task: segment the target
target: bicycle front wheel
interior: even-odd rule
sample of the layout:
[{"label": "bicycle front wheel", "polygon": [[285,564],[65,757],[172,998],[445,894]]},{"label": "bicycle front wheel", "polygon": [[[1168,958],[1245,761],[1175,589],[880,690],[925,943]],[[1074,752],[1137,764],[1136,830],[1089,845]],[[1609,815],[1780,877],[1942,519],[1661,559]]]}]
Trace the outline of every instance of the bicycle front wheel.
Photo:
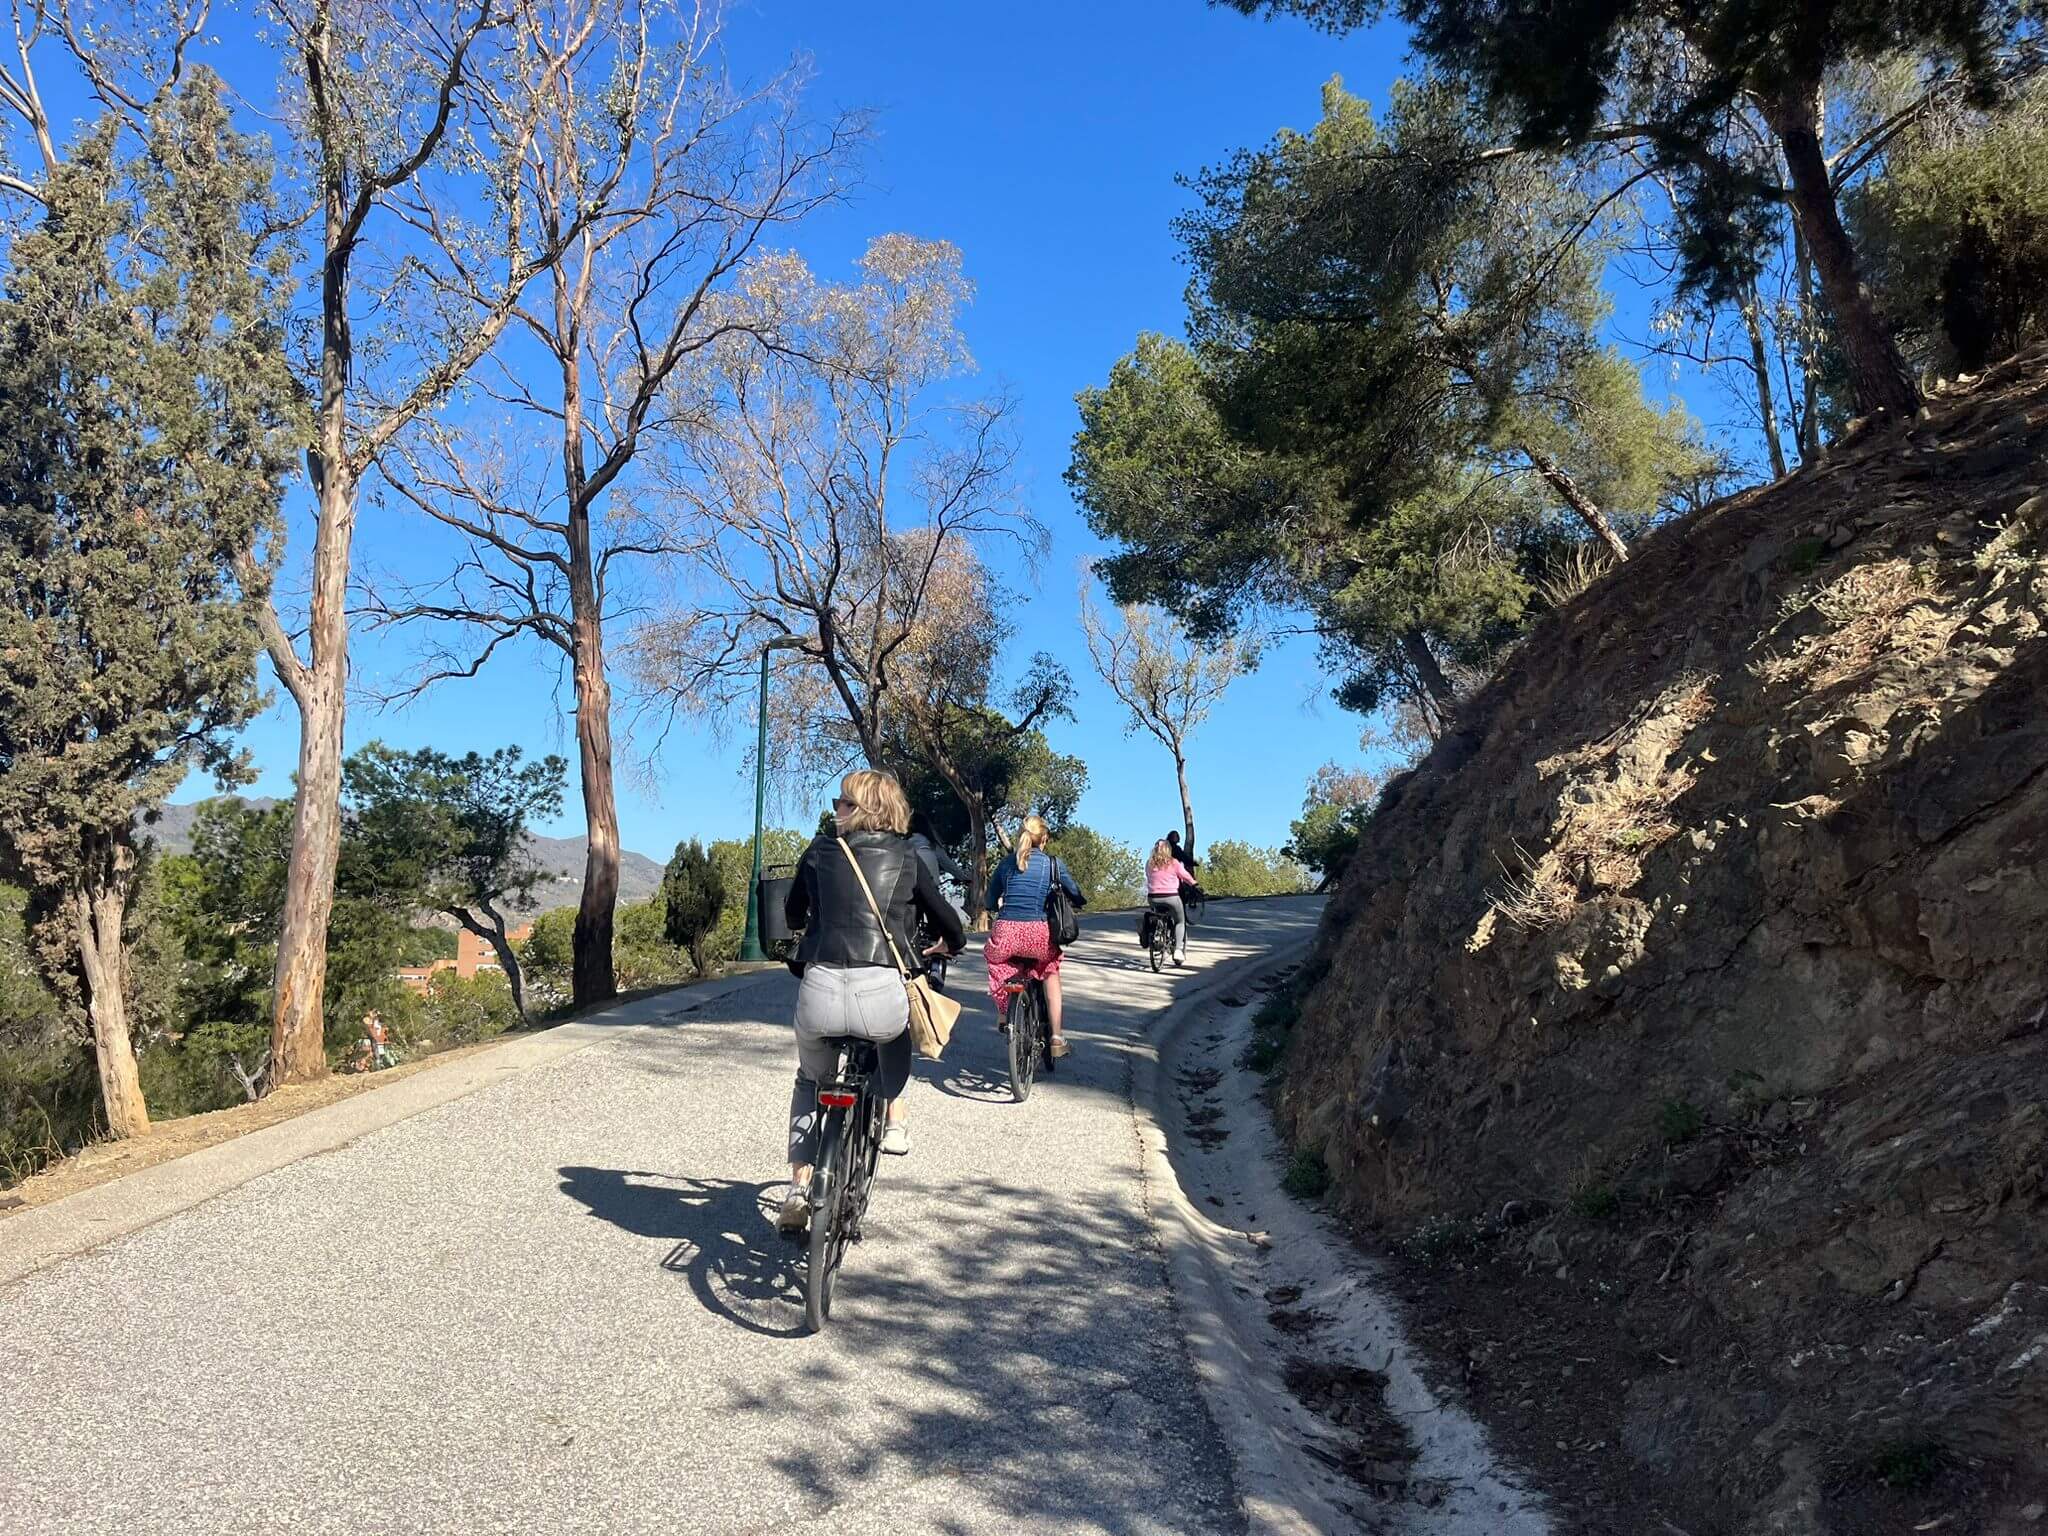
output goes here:
[{"label": "bicycle front wheel", "polygon": [[808,1260],[805,1289],[806,1319],[811,1333],[821,1332],[829,1318],[836,1275],[845,1246],[843,1218],[846,1200],[845,1159],[843,1141],[846,1118],[843,1111],[833,1110],[823,1133],[820,1159],[813,1171]]},{"label": "bicycle front wheel", "polygon": [[1039,1047],[1039,1025],[1036,1000],[1032,989],[1028,987],[1012,1000],[1008,1036],[1011,1093],[1014,1100],[1021,1103],[1029,1098],[1035,1076]]}]

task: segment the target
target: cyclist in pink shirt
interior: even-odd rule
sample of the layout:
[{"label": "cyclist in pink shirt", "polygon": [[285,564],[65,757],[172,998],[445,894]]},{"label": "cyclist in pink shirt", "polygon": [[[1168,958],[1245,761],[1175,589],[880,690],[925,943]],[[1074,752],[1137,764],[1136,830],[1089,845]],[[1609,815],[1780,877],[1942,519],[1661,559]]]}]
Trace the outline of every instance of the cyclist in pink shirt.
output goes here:
[{"label": "cyclist in pink shirt", "polygon": [[1181,890],[1184,885],[1194,885],[1194,878],[1164,839],[1156,843],[1147,865],[1147,890],[1150,907],[1155,912],[1173,923],[1174,964],[1185,964],[1186,920]]}]

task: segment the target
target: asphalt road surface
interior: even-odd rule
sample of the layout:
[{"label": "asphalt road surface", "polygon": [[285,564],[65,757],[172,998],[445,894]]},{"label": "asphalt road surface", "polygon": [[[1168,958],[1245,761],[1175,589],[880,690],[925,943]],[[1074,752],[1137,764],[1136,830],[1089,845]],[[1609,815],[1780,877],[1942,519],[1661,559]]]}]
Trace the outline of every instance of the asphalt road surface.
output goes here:
[{"label": "asphalt road surface", "polygon": [[1244,1529],[1226,1454],[1195,1387],[1144,1190],[1130,1094],[1132,1056],[1173,996],[1202,986],[1217,966],[1306,937],[1316,902],[1216,903],[1179,974],[1151,975],[1124,916],[1093,919],[1066,965],[1073,1056],[1022,1105],[1013,1104],[976,953],[961,958],[951,990],[969,1004],[946,1061],[922,1064],[910,1092],[913,1155],[884,1161],[864,1242],[850,1252],[825,1335],[803,1331],[801,1250],[774,1234],[770,1211],[782,1188],[794,981],[774,975],[708,1005],[677,993],[673,1013],[254,1181],[0,1291],[0,1532],[202,1536],[250,1532],[1053,1533],[1177,1536]]}]

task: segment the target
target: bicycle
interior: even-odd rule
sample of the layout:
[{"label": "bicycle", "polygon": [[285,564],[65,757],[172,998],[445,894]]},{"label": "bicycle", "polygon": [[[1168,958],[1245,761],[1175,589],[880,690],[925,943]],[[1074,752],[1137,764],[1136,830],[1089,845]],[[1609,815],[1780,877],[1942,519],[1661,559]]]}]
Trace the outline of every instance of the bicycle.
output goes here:
[{"label": "bicycle", "polygon": [[1151,968],[1154,973],[1161,973],[1172,957],[1174,936],[1172,918],[1168,912],[1154,908],[1147,912],[1148,923],[1145,943]]},{"label": "bicycle", "polygon": [[1028,981],[1013,979],[1005,987],[1008,1005],[1003,1026],[1008,1036],[1010,1083],[1013,1099],[1020,1103],[1029,1098],[1041,1060],[1048,1076],[1055,1070],[1051,1047],[1051,1028],[1042,979],[1034,976]]},{"label": "bicycle", "polygon": [[847,1248],[860,1239],[880,1153],[886,1105],[874,1085],[878,1064],[877,1047],[869,1041],[849,1038],[838,1040],[838,1066],[831,1079],[818,1085],[818,1102],[823,1121],[809,1189],[808,1262],[805,1286],[806,1320],[811,1333],[821,1332],[830,1316],[836,1279]]}]

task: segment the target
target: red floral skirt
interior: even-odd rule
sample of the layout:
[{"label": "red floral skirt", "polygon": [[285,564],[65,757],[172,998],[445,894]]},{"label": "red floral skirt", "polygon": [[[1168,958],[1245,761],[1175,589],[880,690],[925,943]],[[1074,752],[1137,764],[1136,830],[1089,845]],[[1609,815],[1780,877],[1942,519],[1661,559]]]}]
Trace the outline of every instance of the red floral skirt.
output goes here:
[{"label": "red floral skirt", "polygon": [[984,947],[990,996],[1000,1007],[1005,1002],[1005,987],[1014,978],[1027,975],[1045,977],[1057,974],[1061,963],[1061,951],[1052,943],[1047,922],[997,919],[992,926]]}]

